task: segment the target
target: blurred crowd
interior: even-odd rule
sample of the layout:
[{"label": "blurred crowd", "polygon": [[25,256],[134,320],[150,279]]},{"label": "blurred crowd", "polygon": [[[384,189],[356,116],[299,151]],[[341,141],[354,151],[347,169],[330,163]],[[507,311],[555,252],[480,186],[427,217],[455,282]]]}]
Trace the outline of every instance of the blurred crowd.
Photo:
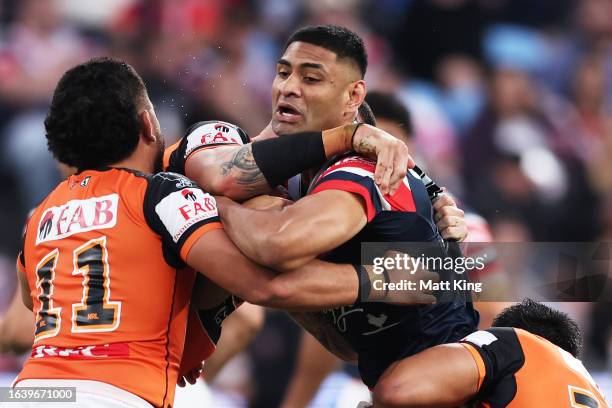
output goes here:
[{"label": "blurred crowd", "polygon": [[[67,68],[92,56],[111,55],[130,62],[145,80],[168,143],[180,137],[187,126],[198,120],[221,119],[236,123],[250,134],[258,134],[270,118],[270,86],[275,74],[275,63],[289,34],[301,25],[332,23],[346,26],[363,36],[369,53],[368,88],[395,93],[410,109],[415,127],[415,157],[420,166],[461,200],[462,206],[480,213],[490,222],[495,240],[502,242],[541,241],[583,242],[612,239],[612,0],[105,0],[0,0],[0,189],[0,226],[0,314],[10,301],[15,285],[13,261],[25,215],[53,188],[61,176],[46,146],[43,123],[55,83]],[[255,406],[274,406],[287,382],[298,335],[296,328],[279,313],[269,314],[265,328],[236,372],[249,371],[266,375],[230,376],[225,380],[241,395],[251,395]],[[586,334],[591,365],[604,369],[609,359],[612,312],[610,305],[561,305],[578,318]],[[5,370],[17,370],[19,361],[3,359]]]}]

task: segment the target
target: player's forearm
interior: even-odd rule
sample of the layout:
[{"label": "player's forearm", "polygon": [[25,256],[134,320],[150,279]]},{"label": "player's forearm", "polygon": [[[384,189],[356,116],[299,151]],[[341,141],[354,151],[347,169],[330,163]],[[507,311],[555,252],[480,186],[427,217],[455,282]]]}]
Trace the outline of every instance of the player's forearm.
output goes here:
[{"label": "player's forearm", "polygon": [[227,233],[241,251],[248,257],[258,263],[280,271],[292,270],[304,265],[315,258],[319,254],[310,248],[310,243],[304,241],[304,237],[309,236],[312,240],[316,239],[306,231],[299,228],[296,221],[288,222],[283,211],[261,211],[248,209],[234,203],[228,205],[220,204],[220,214]]},{"label": "player's forearm", "polygon": [[215,283],[248,302],[269,307],[292,310],[317,310],[354,303],[357,298],[360,287],[360,278],[366,283],[362,276],[358,274],[352,265],[339,265],[314,261],[304,267],[287,273],[279,274],[254,263],[242,254],[229,239],[223,229],[217,229],[209,232],[193,244],[185,259],[188,265],[204,274]]},{"label": "player's forearm", "polygon": [[32,312],[23,305],[20,294],[16,292],[9,308],[4,316],[0,321],[0,353],[11,351],[18,353],[28,350],[32,345],[34,336],[32,327],[33,319]]},{"label": "player's forearm", "polygon": [[241,201],[267,192],[293,176],[311,167],[323,164],[326,160],[334,156],[351,150],[353,126],[344,126],[321,132],[307,132],[283,136],[282,138],[274,138],[239,146],[225,146],[198,152],[188,159],[185,168],[186,175],[210,193],[224,196]]},{"label": "player's forearm", "polygon": [[267,299],[263,306],[297,311],[322,310],[332,307],[346,306],[354,303],[358,297],[360,286],[358,275],[352,265],[342,264],[333,264],[317,260],[313,261],[302,267],[276,276],[271,284],[271,292],[275,295]]},{"label": "player's forearm", "polygon": [[275,268],[279,256],[273,244],[276,240],[280,229],[280,219],[276,216],[281,213],[277,211],[261,211],[249,209],[228,200],[218,199],[219,213],[225,227],[225,231],[239,249],[250,259],[262,265]]},{"label": "player's forearm", "polygon": [[261,264],[280,271],[292,270],[302,266],[314,259],[320,254],[330,251],[345,242],[359,232],[365,225],[367,219],[361,202],[349,192],[326,191],[302,199],[290,206],[277,210],[258,211],[242,207],[236,203],[223,199],[218,201],[221,216],[228,234],[239,248],[250,258]]},{"label": "player's forearm", "polygon": [[234,145],[230,146],[224,146],[213,149],[204,150],[196,153],[188,159],[185,168],[186,176],[192,179],[205,190],[211,194],[225,196],[240,201],[269,192],[271,188],[262,172],[254,161],[251,143],[243,146]]}]

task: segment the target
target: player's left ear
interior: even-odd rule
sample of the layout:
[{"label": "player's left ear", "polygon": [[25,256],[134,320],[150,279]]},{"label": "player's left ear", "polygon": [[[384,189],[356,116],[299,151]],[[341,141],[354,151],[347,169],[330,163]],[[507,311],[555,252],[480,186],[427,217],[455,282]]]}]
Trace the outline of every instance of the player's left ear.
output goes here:
[{"label": "player's left ear", "polygon": [[146,143],[151,143],[156,142],[157,136],[155,132],[155,128],[154,121],[152,114],[150,113],[148,109],[145,109],[139,113],[139,118],[141,126],[141,132],[140,137],[143,138]]},{"label": "player's left ear", "polygon": [[349,85],[348,93],[348,100],[347,107],[350,112],[357,112],[358,108],[362,105],[366,95],[366,85],[364,80],[359,80],[354,82]]}]

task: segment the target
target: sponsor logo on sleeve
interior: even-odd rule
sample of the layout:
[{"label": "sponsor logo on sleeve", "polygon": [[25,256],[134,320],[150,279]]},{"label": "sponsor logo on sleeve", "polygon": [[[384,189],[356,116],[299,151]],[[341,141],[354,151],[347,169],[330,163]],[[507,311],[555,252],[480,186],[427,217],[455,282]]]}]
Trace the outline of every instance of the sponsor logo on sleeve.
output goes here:
[{"label": "sponsor logo on sleeve", "polygon": [[232,144],[243,144],[239,133],[237,129],[234,125],[224,122],[210,122],[200,126],[190,133],[187,137],[187,144],[185,154],[185,158],[187,158],[191,152],[200,147],[209,145]]},{"label": "sponsor logo on sleeve", "polygon": [[480,330],[482,331],[477,331],[472,333],[461,340],[475,344],[481,347],[487,345],[489,345],[494,342],[498,340],[496,336],[489,332]]},{"label": "sponsor logo on sleeve", "polygon": [[165,197],[156,205],[155,210],[157,214],[175,243],[179,241],[183,234],[193,225],[201,221],[218,216],[216,203],[213,197],[197,188],[186,188],[171,193]]},{"label": "sponsor logo on sleeve", "polygon": [[36,245],[44,242],[62,239],[81,232],[111,228],[115,226],[117,221],[118,205],[118,194],[112,194],[104,196],[91,198],[83,200],[72,200],[60,206],[47,208],[43,213],[38,225]]}]

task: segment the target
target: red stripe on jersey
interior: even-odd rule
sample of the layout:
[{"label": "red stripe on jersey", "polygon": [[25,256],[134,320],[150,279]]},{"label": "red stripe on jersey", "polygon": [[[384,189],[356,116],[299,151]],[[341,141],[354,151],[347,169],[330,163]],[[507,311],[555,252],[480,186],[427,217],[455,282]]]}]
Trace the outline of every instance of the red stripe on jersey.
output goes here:
[{"label": "red stripe on jersey", "polygon": [[349,192],[359,195],[364,199],[366,206],[368,223],[376,216],[376,210],[370,194],[367,188],[360,184],[355,182],[343,180],[329,180],[318,185],[312,190],[310,194],[314,194],[326,190],[337,190]]},{"label": "red stripe on jersey", "polygon": [[358,157],[351,157],[339,161],[334,164],[324,171],[315,181],[315,183],[335,170],[342,169],[358,168],[369,172],[373,174],[375,173],[375,163],[369,159]]},{"label": "red stripe on jersey", "polygon": [[397,190],[392,196],[386,195],[384,197],[387,202],[391,205],[392,210],[396,211],[411,212],[416,212],[416,206],[412,192],[406,185],[402,182],[400,186]]}]

